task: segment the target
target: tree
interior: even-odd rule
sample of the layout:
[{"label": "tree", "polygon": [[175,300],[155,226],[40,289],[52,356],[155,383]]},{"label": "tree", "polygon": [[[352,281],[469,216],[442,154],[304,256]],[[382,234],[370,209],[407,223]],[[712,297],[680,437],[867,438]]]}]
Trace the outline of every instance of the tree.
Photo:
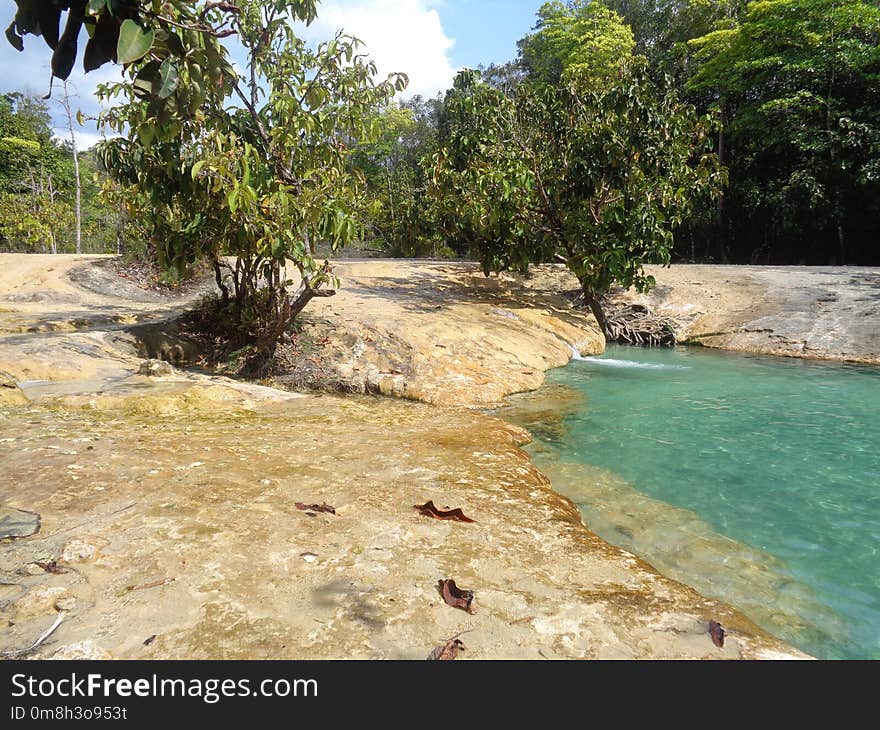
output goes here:
[{"label": "tree", "polygon": [[560,82],[566,72],[576,74],[581,85],[589,83],[597,86],[614,80],[631,58],[635,43],[632,32],[619,15],[601,3],[590,0],[572,0],[566,3],[556,0],[543,4],[538,13],[538,20],[532,33],[519,41],[520,62],[530,76],[534,79],[550,83]]},{"label": "tree", "polygon": [[75,186],[75,232],[76,238],[75,251],[78,255],[82,253],[82,188],[78,150],[74,127],[74,114],[71,107],[69,91],[66,79],[63,83],[63,96],[61,102],[67,119],[70,138],[70,147],[73,161]]},{"label": "tree", "polygon": [[439,118],[442,112],[442,98],[425,99],[417,95],[399,106],[393,104],[377,112],[373,121],[376,133],[374,138],[357,146],[351,162],[365,177],[367,189],[365,218],[369,229],[392,255],[417,256],[439,254],[443,248],[443,241],[438,235],[432,220],[426,195],[429,175],[422,164],[422,158],[434,151]]},{"label": "tree", "polygon": [[[121,103],[104,114],[101,121],[116,132],[130,134],[101,144],[98,153],[105,168],[120,184],[129,213],[138,220],[162,263],[181,272],[201,256],[212,262],[225,313],[237,334],[256,343],[259,360],[271,355],[281,334],[313,297],[332,295],[333,276],[328,262],[320,264],[313,258],[314,244],[321,239],[336,248],[357,236],[362,179],[346,162],[357,142],[371,134],[369,115],[407,84],[401,73],[377,83],[375,66],[359,51],[359,41],[341,34],[312,50],[294,33],[294,22],[310,22],[316,17],[316,0],[223,3],[174,0],[163,3],[112,1],[69,4],[67,24],[53,55],[53,72],[62,79],[77,45],[64,41],[82,22],[95,26],[84,54],[86,71],[110,59],[124,65],[127,81],[101,87],[103,98],[121,98]],[[219,39],[235,35],[248,56],[242,77],[235,72]],[[22,21],[17,14],[13,31],[34,30],[27,12]],[[298,271],[299,281],[288,278],[285,266],[289,260]],[[35,4],[18,0],[20,14]],[[66,62],[55,62],[61,48]],[[231,265],[223,258],[226,253],[235,257]],[[48,26],[58,29],[55,14]],[[41,19],[38,30],[47,36]]]},{"label": "tree", "polygon": [[712,93],[730,105],[730,138],[738,153],[730,162],[734,202],[743,221],[761,221],[772,239],[793,239],[799,247],[810,239],[827,242],[823,248],[835,251],[840,264],[850,259],[847,226],[861,232],[862,246],[871,246],[880,228],[869,221],[876,218],[880,176],[880,100],[877,79],[880,75],[880,7],[862,0],[767,0],[750,4],[738,24],[714,31],[690,42],[700,66],[689,82],[690,90]]},{"label": "tree", "polygon": [[582,84],[574,73],[562,84],[522,83],[512,98],[480,81],[477,72],[461,73],[447,98],[448,124],[441,136],[441,147],[434,159],[434,196],[445,217],[448,233],[467,238],[477,251],[485,273],[507,269],[523,270],[533,263],[563,261],[580,282],[586,301],[606,335],[609,330],[600,298],[615,284],[645,290],[656,282],[643,271],[645,262],[668,263],[674,227],[688,214],[696,196],[717,193],[724,175],[708,148],[711,125],[678,100],[670,88],[651,80],[642,61],[635,59],[616,84],[597,89],[590,74]]},{"label": "tree", "polygon": [[5,246],[18,249],[56,252],[60,249],[72,216],[67,194],[72,186],[72,167],[68,150],[52,137],[45,101],[19,93],[12,93],[0,97],[0,194],[2,201],[0,208],[0,236]]}]

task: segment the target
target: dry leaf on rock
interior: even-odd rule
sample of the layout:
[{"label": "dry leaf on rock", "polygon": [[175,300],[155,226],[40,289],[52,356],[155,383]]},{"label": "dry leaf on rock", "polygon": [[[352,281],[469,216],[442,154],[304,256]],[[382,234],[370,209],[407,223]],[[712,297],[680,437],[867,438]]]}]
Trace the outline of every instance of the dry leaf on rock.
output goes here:
[{"label": "dry leaf on rock", "polygon": [[336,515],[336,511],[334,507],[325,503],[319,505],[315,504],[309,505],[298,502],[294,506],[299,510],[308,512],[323,513],[328,513]]},{"label": "dry leaf on rock", "polygon": [[438,588],[445,602],[450,606],[464,610],[472,614],[476,611],[471,607],[475,597],[474,591],[459,588],[453,579],[442,579],[438,581]]},{"label": "dry leaf on rock", "polygon": [[414,505],[414,509],[417,509],[422,515],[440,520],[450,520],[465,523],[475,523],[473,519],[466,517],[460,508],[445,511],[437,508],[431,500],[422,505]]},{"label": "dry leaf on rock", "polygon": [[459,638],[453,638],[444,645],[436,647],[427,658],[429,660],[444,660],[449,661],[457,659],[459,653],[467,650],[464,644]]},{"label": "dry leaf on rock", "polygon": [[38,567],[42,568],[45,572],[55,574],[64,574],[68,572],[68,571],[62,568],[57,565],[57,561],[51,560],[53,561],[44,562],[36,561],[35,563]]},{"label": "dry leaf on rock", "polygon": [[721,649],[724,645],[725,631],[721,624],[713,620],[709,621],[709,635],[715,645]]}]

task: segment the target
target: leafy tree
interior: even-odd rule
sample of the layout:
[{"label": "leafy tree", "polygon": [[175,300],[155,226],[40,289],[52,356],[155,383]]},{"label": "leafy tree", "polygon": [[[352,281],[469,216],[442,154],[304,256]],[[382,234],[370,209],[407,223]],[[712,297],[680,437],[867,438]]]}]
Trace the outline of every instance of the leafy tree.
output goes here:
[{"label": "leafy tree", "polygon": [[747,0],[603,0],[605,5],[619,14],[632,30],[636,46],[636,52],[647,57],[653,66],[660,66],[675,77],[677,82],[684,82],[688,73],[689,53],[687,42],[722,27],[730,27],[739,16],[747,4]]},{"label": "leafy tree", "polygon": [[533,33],[519,41],[520,62],[532,78],[551,83],[558,83],[566,72],[577,75],[580,85],[591,83],[597,86],[614,80],[630,59],[635,44],[632,32],[619,15],[601,3],[590,0],[572,0],[566,3],[555,0],[542,5],[538,13],[538,19]]},{"label": "leafy tree", "polygon": [[[823,242],[823,249],[835,251],[837,260],[843,264],[850,256],[847,227],[854,227],[862,241],[875,240],[880,227],[864,223],[876,218],[880,176],[880,7],[861,0],[766,0],[750,4],[738,24],[717,30],[690,42],[700,66],[688,83],[691,90],[711,93],[730,106],[729,133],[735,154],[730,156],[732,187],[731,196],[739,220],[762,224],[765,240],[796,240],[799,249],[809,238]],[[795,249],[795,257],[806,253]]]},{"label": "leafy tree", "polygon": [[579,280],[589,306],[606,335],[609,330],[600,298],[615,284],[645,290],[655,284],[642,268],[647,262],[668,263],[673,229],[690,212],[695,196],[716,193],[724,177],[708,148],[710,123],[678,100],[672,90],[651,80],[643,61],[634,60],[616,84],[597,88],[591,74],[582,82],[572,73],[562,85],[535,83],[521,84],[512,98],[480,81],[477,72],[461,73],[447,98],[448,122],[441,136],[441,147],[434,159],[434,195],[450,235],[463,237],[475,247],[485,273],[507,269],[524,270],[530,264],[562,260]]},{"label": "leafy tree", "polygon": [[29,177],[20,181],[24,191],[18,193],[0,192],[0,234],[14,249],[22,245],[26,251],[59,252],[61,237],[71,228],[75,221],[73,210],[56,189],[50,176],[44,171],[37,172],[32,169]]},{"label": "leafy tree", "polygon": [[41,169],[54,178],[57,187],[64,188],[73,180],[72,162],[66,147],[53,138],[47,105],[44,100],[19,92],[14,92],[0,96],[0,188],[11,191],[21,188],[23,181],[29,178],[30,168]]},{"label": "leafy tree", "polygon": [[478,67],[482,81],[511,95],[523,80],[527,79],[528,73],[524,63],[520,60],[498,64],[492,63],[487,66],[482,65]]},{"label": "leafy tree", "polygon": [[432,221],[426,194],[429,175],[420,161],[435,148],[438,122],[442,111],[442,99],[425,99],[418,95],[398,106],[391,105],[376,113],[374,123],[376,134],[373,140],[358,145],[351,163],[364,174],[367,183],[366,218],[369,228],[391,254],[408,256],[435,255],[443,252],[443,244]]},{"label": "leafy tree", "polygon": [[0,98],[0,195],[2,199],[0,210],[0,236],[7,247],[57,252],[65,239],[72,214],[70,193],[73,186],[73,168],[69,150],[52,137],[49,114],[44,101],[21,93],[11,93]]},{"label": "leafy tree", "polygon": [[[312,50],[294,32],[294,22],[311,22],[316,16],[316,0],[223,3],[170,0],[165,3],[100,1],[87,3],[60,3],[70,8],[65,29],[53,55],[53,72],[63,79],[76,45],[64,40],[79,21],[95,26],[84,55],[86,71],[111,59],[125,66],[126,82],[102,86],[103,98],[118,97],[122,102],[103,116],[103,123],[116,132],[131,134],[102,143],[98,151],[102,164],[122,187],[118,192],[163,264],[180,273],[202,256],[212,261],[225,313],[237,334],[256,342],[259,359],[271,354],[284,330],[313,297],[332,295],[333,276],[328,262],[320,264],[312,257],[315,243],[323,239],[336,248],[358,236],[360,225],[354,213],[361,207],[362,177],[346,162],[358,141],[371,134],[370,114],[407,84],[401,73],[377,83],[375,66],[359,52],[359,42],[342,34]],[[234,72],[220,39],[234,34],[247,55],[243,76]],[[13,31],[34,32],[32,20],[25,12],[24,22],[16,15]],[[298,270],[298,281],[287,277],[288,260]],[[35,4],[18,0],[20,15]],[[46,37],[46,25],[41,19],[38,30]],[[49,25],[54,32],[58,22],[54,14]],[[61,48],[65,61],[55,63]],[[94,42],[100,31],[104,44]],[[231,265],[223,255],[235,256]]]}]

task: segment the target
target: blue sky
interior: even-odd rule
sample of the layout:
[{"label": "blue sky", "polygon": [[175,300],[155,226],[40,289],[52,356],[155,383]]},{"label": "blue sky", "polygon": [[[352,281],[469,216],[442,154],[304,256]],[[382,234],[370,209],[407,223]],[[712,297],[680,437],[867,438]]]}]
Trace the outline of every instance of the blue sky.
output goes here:
[{"label": "blue sky", "polygon": [[[516,57],[516,41],[531,30],[542,0],[324,0],[320,3],[318,20],[302,33],[311,40],[327,39],[340,27],[364,40],[367,50],[376,60],[380,73],[403,71],[410,76],[409,94],[433,95],[448,88],[456,71],[460,68],[510,60]],[[0,93],[21,90],[42,95],[48,90],[50,52],[41,39],[27,36],[23,54],[16,51],[0,37]],[[97,115],[98,107],[93,95],[96,84],[119,78],[119,69],[109,64],[87,75],[81,73],[81,57],[69,80],[74,99],[73,105],[87,115]],[[57,135],[67,137],[66,122],[60,106],[52,99],[49,103]],[[81,147],[89,146],[100,137],[91,122],[77,132]],[[0,23],[5,29],[14,14],[13,0],[0,0]],[[56,96],[62,91],[56,86]]]},{"label": "blue sky", "polygon": [[543,4],[543,0],[447,0],[436,4],[444,29],[456,42],[450,54],[455,66],[476,66],[480,63],[501,63],[516,58],[516,42],[533,28],[538,9]]}]

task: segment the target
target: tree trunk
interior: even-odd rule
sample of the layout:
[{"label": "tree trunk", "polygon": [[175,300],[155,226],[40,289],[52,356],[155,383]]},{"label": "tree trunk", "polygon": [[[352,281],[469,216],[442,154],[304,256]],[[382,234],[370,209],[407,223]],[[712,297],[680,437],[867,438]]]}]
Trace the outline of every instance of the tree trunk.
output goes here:
[{"label": "tree trunk", "polygon": [[222,301],[224,305],[228,304],[230,300],[230,295],[228,287],[225,285],[219,260],[214,259],[212,262],[212,266],[214,271],[216,283],[222,294]]},{"label": "tree trunk", "polygon": [[[722,189],[716,204],[716,225],[718,240],[719,261],[723,264],[728,263],[727,220],[725,205],[725,193]],[[718,156],[720,164],[725,167],[729,167],[727,143],[725,135],[728,122],[728,109],[726,100],[722,97],[719,103],[719,117],[720,127],[718,137]]]},{"label": "tree trunk", "polygon": [[67,115],[74,166],[76,192],[75,203],[76,225],[76,254],[82,254],[81,227],[81,182],[77,146],[74,131],[73,117],[69,98],[67,80],[63,81],[64,94],[62,104]]},{"label": "tree trunk", "polygon": [[584,293],[586,303],[588,304],[604,336],[609,340],[610,336],[608,321],[601,303],[597,296],[585,290]]}]

